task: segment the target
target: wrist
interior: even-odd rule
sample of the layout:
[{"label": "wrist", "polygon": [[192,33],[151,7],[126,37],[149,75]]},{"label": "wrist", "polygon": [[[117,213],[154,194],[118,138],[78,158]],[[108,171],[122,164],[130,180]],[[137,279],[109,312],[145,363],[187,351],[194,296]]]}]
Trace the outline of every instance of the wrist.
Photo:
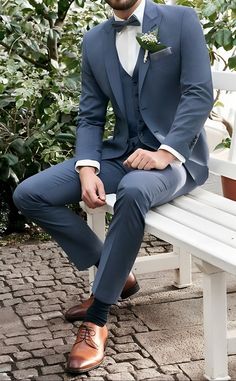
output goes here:
[{"label": "wrist", "polygon": [[79,167],[79,173],[82,174],[95,174],[96,172],[96,168],[94,167],[89,166],[85,166],[83,167]]},{"label": "wrist", "polygon": [[161,153],[162,156],[164,160],[168,162],[169,164],[176,160],[176,158],[172,153],[168,151],[163,149],[159,149],[157,152]]}]

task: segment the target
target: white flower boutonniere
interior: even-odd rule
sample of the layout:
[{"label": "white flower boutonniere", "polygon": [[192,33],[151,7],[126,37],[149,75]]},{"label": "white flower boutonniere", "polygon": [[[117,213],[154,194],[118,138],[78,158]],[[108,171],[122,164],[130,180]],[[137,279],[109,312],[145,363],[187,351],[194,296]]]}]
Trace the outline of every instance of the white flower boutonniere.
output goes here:
[{"label": "white flower boutonniere", "polygon": [[137,40],[141,47],[145,50],[144,59],[144,63],[148,62],[147,61],[148,56],[149,52],[152,53],[154,53],[162,50],[168,47],[160,43],[158,36],[158,29],[154,30],[154,31],[146,33],[138,33],[136,37]]}]

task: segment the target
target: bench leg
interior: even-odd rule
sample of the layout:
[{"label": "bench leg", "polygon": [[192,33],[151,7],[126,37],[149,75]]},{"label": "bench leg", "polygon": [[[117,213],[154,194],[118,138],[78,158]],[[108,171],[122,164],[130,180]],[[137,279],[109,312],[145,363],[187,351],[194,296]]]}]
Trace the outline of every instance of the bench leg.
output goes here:
[{"label": "bench leg", "polygon": [[176,271],[176,279],[173,285],[177,288],[184,288],[190,286],[192,283],[192,267],[191,254],[183,249],[179,250],[181,249],[175,247],[174,250],[178,255],[179,257],[179,267]]},{"label": "bench leg", "polygon": [[[103,241],[105,240],[105,212],[99,211],[93,211],[87,208],[86,210],[87,216],[87,222],[89,226],[99,238]],[[96,266],[92,266],[89,270],[89,282],[90,294],[92,290],[92,287],[95,277],[97,269]]]},{"label": "bench leg", "polygon": [[[228,373],[227,341],[227,301],[226,284],[225,273],[217,269],[212,266],[206,265],[207,269],[203,266],[204,275],[203,286],[203,304],[204,326],[205,352],[205,378],[208,380],[230,380]],[[212,272],[210,271],[210,267],[212,268]]]}]

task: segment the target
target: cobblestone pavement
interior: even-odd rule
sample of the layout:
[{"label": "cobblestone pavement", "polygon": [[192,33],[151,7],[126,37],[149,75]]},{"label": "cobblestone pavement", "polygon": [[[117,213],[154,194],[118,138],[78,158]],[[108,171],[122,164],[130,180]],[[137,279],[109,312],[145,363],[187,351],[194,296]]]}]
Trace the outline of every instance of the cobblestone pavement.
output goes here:
[{"label": "cobblestone pavement", "polygon": [[[194,285],[183,290],[178,290],[173,287],[174,272],[170,271],[139,276],[141,290],[135,297],[112,308],[109,323],[109,340],[104,363],[98,368],[85,375],[75,377],[68,374],[65,368],[67,355],[74,341],[79,323],[71,324],[65,321],[63,313],[66,309],[89,295],[88,272],[78,272],[68,261],[65,255],[54,242],[34,245],[22,245],[14,248],[6,247],[0,249],[0,301],[1,305],[0,324],[0,381],[16,380],[61,381],[89,380],[94,381],[127,381],[131,380],[168,381],[202,380],[203,368],[202,306],[201,275],[194,270]],[[140,253],[145,255],[152,253],[161,253],[169,250],[170,246],[150,236],[145,236]],[[229,279],[229,318],[235,316],[236,308],[234,303],[236,284],[233,279]],[[232,379],[236,380],[236,356],[230,356],[230,372]]]}]

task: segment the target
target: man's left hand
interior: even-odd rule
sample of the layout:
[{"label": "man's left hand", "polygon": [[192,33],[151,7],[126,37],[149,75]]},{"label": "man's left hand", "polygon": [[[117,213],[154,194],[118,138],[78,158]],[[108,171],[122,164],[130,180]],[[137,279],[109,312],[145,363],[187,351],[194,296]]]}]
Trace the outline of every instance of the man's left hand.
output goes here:
[{"label": "man's left hand", "polygon": [[133,153],[124,161],[124,165],[125,165],[130,168],[137,169],[147,170],[156,169],[162,170],[164,169],[176,159],[176,157],[168,151],[161,149],[157,151],[150,151],[139,148]]}]

